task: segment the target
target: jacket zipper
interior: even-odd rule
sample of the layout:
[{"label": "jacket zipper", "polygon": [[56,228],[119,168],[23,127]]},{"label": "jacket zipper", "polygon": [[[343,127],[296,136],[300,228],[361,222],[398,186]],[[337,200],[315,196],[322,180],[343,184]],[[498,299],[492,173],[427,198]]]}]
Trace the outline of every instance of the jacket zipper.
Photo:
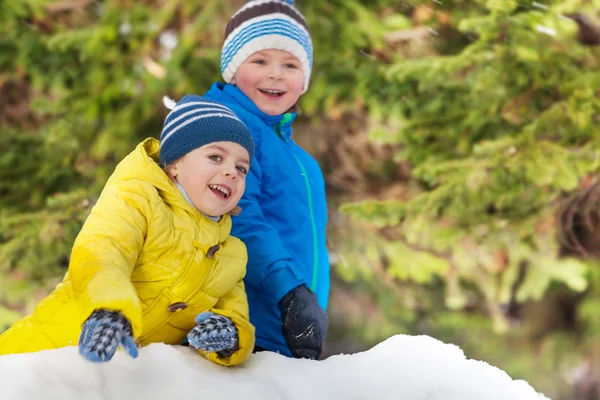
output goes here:
[{"label": "jacket zipper", "polygon": [[[280,132],[277,132],[282,139],[290,148],[302,172],[307,190],[308,199],[313,238],[313,269],[311,286],[311,290],[315,293],[317,282],[318,251],[317,240],[316,225],[314,216],[314,212],[312,200],[312,193],[310,183],[304,166],[294,150]],[[280,131],[286,123],[291,119],[291,113],[286,113],[279,124]]]}]

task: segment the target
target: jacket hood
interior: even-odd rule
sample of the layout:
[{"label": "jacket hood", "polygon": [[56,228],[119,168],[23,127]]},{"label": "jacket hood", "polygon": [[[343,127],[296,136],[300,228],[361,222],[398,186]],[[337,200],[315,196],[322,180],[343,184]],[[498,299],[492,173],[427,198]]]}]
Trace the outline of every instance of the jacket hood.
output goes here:
[{"label": "jacket hood", "polygon": [[113,173],[107,182],[106,186],[113,185],[128,180],[140,180],[151,184],[157,191],[159,195],[165,203],[171,206],[183,209],[204,223],[219,224],[219,242],[223,242],[229,235],[231,230],[231,218],[229,214],[223,215],[219,222],[214,222],[205,216],[187,201],[173,182],[159,164],[159,158],[160,142],[155,138],[148,138],[136,146],[135,150],[128,155],[118,164]]}]

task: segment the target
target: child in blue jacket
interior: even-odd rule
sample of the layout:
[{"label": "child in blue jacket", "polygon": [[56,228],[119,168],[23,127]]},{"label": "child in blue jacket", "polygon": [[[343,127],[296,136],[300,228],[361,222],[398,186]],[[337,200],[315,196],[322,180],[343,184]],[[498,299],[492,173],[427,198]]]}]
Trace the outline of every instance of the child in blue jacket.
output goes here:
[{"label": "child in blue jacket", "polygon": [[292,110],[309,85],[313,57],[312,44],[305,20],[290,0],[252,0],[235,13],[227,24],[221,58],[221,68],[225,83],[217,83],[205,94],[207,98],[224,103],[247,125],[255,141],[255,155],[247,180],[246,191],[239,204],[243,211],[234,219],[232,234],[243,240],[248,250],[247,274],[245,280],[252,324],[256,326],[256,349],[273,351],[297,358],[319,359],[328,326],[326,312],[330,280],[329,262],[325,236],[327,213],[324,180],[318,163],[292,140],[292,123],[297,115]]}]

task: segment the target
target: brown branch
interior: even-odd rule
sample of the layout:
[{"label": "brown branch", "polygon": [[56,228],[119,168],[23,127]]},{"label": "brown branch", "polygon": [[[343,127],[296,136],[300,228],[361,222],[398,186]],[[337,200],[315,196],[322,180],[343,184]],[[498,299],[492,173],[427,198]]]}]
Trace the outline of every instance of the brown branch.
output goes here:
[{"label": "brown branch", "polygon": [[403,42],[417,40],[422,40],[431,34],[430,28],[423,26],[419,26],[414,28],[392,32],[384,34],[384,39],[389,45],[394,44],[399,42]]}]

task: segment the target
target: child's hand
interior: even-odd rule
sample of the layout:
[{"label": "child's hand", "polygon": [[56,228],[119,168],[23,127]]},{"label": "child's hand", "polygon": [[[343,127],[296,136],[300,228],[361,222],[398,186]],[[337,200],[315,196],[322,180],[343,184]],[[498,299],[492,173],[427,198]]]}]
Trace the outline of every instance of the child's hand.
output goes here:
[{"label": "child's hand", "polygon": [[216,352],[222,357],[227,357],[234,353],[238,348],[239,341],[237,329],[231,320],[224,316],[215,314],[211,312],[203,312],[196,317],[197,326],[192,329],[187,336],[190,345],[198,349],[210,352]]},{"label": "child's hand", "polygon": [[283,334],[287,344],[294,358],[319,359],[322,349],[328,327],[328,318],[326,313],[319,305],[316,295],[305,285],[301,285],[288,292],[279,302],[279,307],[281,311],[282,325]]},{"label": "child's hand", "polygon": [[79,340],[79,353],[86,359],[93,362],[105,362],[111,360],[119,346],[129,354],[133,358],[138,357],[138,350],[133,336],[130,322],[119,311],[105,310],[101,309],[93,312],[83,325]]}]

